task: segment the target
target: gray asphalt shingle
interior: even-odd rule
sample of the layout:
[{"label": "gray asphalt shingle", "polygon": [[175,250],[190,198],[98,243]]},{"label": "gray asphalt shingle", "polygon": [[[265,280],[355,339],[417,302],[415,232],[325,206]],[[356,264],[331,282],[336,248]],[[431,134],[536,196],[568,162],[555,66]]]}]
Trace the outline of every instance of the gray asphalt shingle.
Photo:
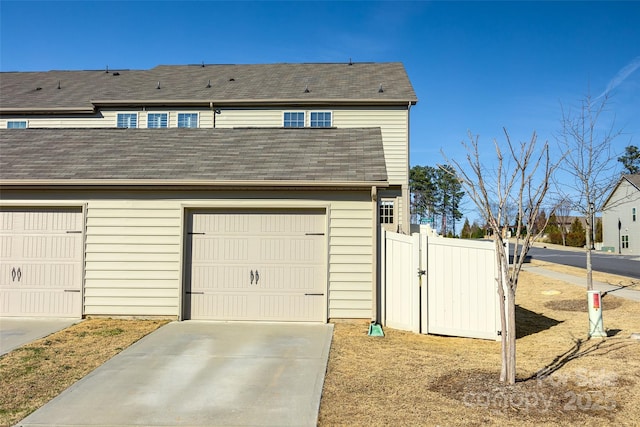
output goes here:
[{"label": "gray asphalt shingle", "polygon": [[301,103],[319,101],[410,103],[418,100],[402,63],[305,63],[301,64],[282,63],[278,64],[234,65],[192,65],[160,66],[147,70],[52,71],[44,72],[0,72],[0,111],[13,111],[17,109],[51,109],[62,108],[93,109],[96,101],[107,102],[133,100],[146,102],[181,101],[198,102],[204,104],[211,102],[297,102]]},{"label": "gray asphalt shingle", "polygon": [[338,182],[386,181],[387,177],[380,128],[336,129],[285,129],[281,128],[239,129],[110,129],[38,129],[0,130],[0,180],[155,180],[178,181],[229,181],[302,180]]}]

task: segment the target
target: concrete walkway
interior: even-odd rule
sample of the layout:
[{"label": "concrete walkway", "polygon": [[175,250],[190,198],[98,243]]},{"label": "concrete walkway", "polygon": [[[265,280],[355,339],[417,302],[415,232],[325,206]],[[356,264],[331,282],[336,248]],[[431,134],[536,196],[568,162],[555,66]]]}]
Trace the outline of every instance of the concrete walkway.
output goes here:
[{"label": "concrete walkway", "polygon": [[[523,270],[542,276],[563,281],[569,283],[586,288],[586,277],[579,277],[546,269],[544,267],[527,264],[523,264]],[[610,295],[612,295],[636,301],[640,301],[640,290],[624,288],[593,280],[594,290],[599,290],[603,295],[606,291]]]},{"label": "concrete walkway", "polygon": [[22,426],[266,426],[316,426],[320,401],[334,325],[320,324],[230,323],[187,321],[171,323],[155,331],[114,357],[18,424]]},{"label": "concrete walkway", "polygon": [[5,354],[17,348],[36,340],[47,336],[81,321],[81,319],[40,318],[0,317],[0,355]]}]

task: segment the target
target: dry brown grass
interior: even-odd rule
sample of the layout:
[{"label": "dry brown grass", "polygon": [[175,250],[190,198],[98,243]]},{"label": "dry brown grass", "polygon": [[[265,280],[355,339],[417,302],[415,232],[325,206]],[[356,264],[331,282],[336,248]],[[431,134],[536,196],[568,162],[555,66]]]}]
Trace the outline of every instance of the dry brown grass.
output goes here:
[{"label": "dry brown grass", "polygon": [[108,319],[89,319],[17,349],[0,358],[0,426],[12,425],[40,407],[78,380],[130,345],[167,322],[166,320],[142,320]]},{"label": "dry brown grass", "polygon": [[[622,286],[631,289],[640,290],[640,280],[628,277],[593,271],[593,280],[616,286]],[[542,267],[546,269],[562,273],[573,275],[577,277],[586,278],[586,270],[582,268],[562,265],[533,259],[531,265]]]},{"label": "dry brown grass", "polygon": [[[585,290],[562,282],[522,272],[518,292],[518,325],[517,362],[519,383],[508,388],[498,381],[500,367],[500,343],[480,340],[421,335],[388,329],[384,338],[367,337],[367,323],[336,323],[320,411],[320,425],[383,425],[574,425],[592,426],[609,425],[640,425],[640,342],[629,338],[631,333],[640,331],[640,303],[607,296],[603,300],[605,325],[611,336],[606,339],[587,339],[588,327]],[[542,294],[548,290],[560,291],[554,295]]]}]

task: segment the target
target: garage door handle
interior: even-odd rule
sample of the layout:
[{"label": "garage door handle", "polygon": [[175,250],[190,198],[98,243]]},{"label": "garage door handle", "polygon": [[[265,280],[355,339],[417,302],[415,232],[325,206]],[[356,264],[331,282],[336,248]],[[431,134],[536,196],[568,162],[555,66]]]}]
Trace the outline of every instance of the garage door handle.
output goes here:
[{"label": "garage door handle", "polygon": [[22,269],[18,268],[17,273],[17,279],[19,283],[21,279],[21,270]]},{"label": "garage door handle", "polygon": [[15,281],[16,275],[17,274],[15,268],[12,268],[11,272],[12,280],[13,281]]},{"label": "garage door handle", "polygon": [[257,286],[260,277],[257,269],[255,273],[256,284]]},{"label": "garage door handle", "polygon": [[251,270],[250,273],[250,284],[253,284],[254,276],[253,270]]}]

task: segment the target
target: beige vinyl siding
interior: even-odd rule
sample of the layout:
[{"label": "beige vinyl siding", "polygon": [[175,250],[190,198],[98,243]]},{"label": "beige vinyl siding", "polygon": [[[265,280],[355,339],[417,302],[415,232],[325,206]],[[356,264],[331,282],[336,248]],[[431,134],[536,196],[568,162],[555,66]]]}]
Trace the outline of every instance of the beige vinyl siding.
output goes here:
[{"label": "beige vinyl siding", "polygon": [[201,109],[195,108],[186,108],[182,109],[173,107],[169,110],[164,108],[145,108],[144,110],[123,108],[115,109],[102,109],[94,115],[45,116],[38,115],[20,116],[6,116],[0,119],[0,129],[7,128],[7,121],[24,120],[28,120],[28,128],[115,128],[117,125],[117,113],[138,113],[138,128],[147,128],[147,114],[156,112],[161,113],[168,113],[168,119],[169,127],[176,128],[178,113],[198,113],[199,128],[213,128],[213,112],[208,108]]},{"label": "beige vinyl siding", "polygon": [[373,265],[372,204],[369,190],[359,191],[183,191],[179,192],[94,190],[90,192],[78,190],[49,192],[35,191],[17,191],[4,189],[1,205],[28,205],[53,206],[63,204],[86,205],[84,315],[175,316],[180,315],[180,298],[183,282],[185,231],[183,213],[184,209],[215,208],[327,208],[329,235],[327,239],[328,273],[328,318],[370,318],[372,314]]},{"label": "beige vinyl siding", "polygon": [[305,111],[297,108],[283,109],[260,108],[228,109],[222,108],[220,113],[216,117],[216,128],[223,128],[248,127],[283,127],[283,111]]},{"label": "beige vinyl siding", "polygon": [[180,271],[181,217],[179,203],[163,201],[93,201],[88,204],[86,219],[85,294],[85,315],[163,315],[178,316]]},{"label": "beige vinyl siding", "polygon": [[333,203],[331,209],[329,257],[330,286],[329,313],[329,318],[370,318],[372,313],[373,252],[372,205],[371,200],[364,200],[360,202],[353,202]]},{"label": "beige vinyl siding", "polygon": [[333,126],[340,128],[369,127],[380,127],[381,130],[389,183],[391,185],[406,185],[408,181],[408,164],[409,160],[408,143],[408,111],[407,107],[372,108],[333,109]]}]

